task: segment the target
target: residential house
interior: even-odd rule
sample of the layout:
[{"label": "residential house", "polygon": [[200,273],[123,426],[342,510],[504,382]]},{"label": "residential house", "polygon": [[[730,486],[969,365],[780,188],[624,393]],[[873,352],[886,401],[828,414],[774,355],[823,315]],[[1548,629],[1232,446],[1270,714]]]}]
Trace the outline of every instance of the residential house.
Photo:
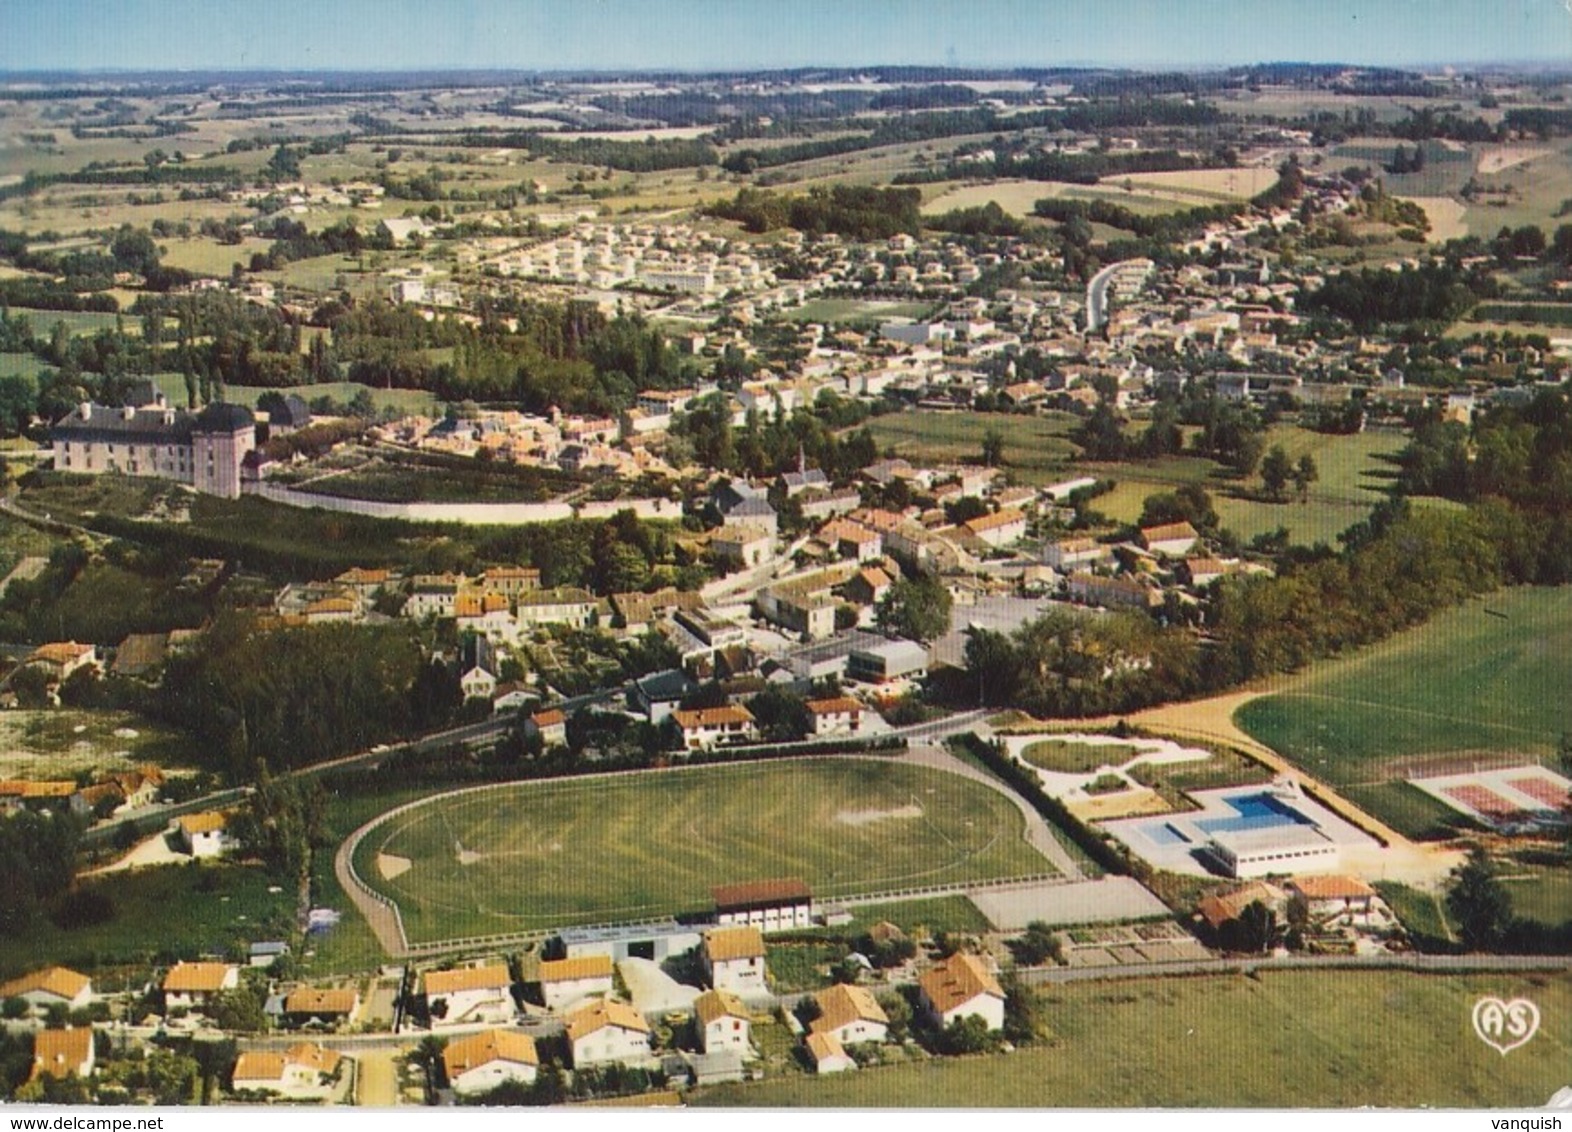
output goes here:
[{"label": "residential house", "polygon": [[716,923],[723,926],[740,925],[754,925],[766,933],[812,927],[812,890],[801,880],[790,878],[731,884],[712,888]]},{"label": "residential house", "polygon": [[682,748],[689,751],[708,750],[720,746],[733,746],[756,741],[758,734],[754,718],[746,708],[735,705],[725,705],[720,707],[691,710],[674,710],[671,715],[681,733]]},{"label": "residential house", "polygon": [[1297,896],[1304,900],[1312,916],[1318,918],[1347,915],[1368,915],[1381,900],[1375,889],[1360,878],[1344,875],[1312,875],[1295,877],[1286,882],[1284,889],[1289,896]]},{"label": "residential house", "polygon": [[962,524],[965,530],[980,541],[991,547],[998,548],[1014,543],[1026,535],[1026,517],[1024,513],[1013,508],[1008,508],[969,520]]},{"label": "residential house", "polygon": [[641,1013],[631,1006],[610,1000],[596,1000],[570,1013],[565,1020],[566,1032],[570,1047],[572,1067],[577,1070],[604,1064],[621,1063],[637,1067],[648,1063],[652,1057],[650,1025]]},{"label": "residential house", "polygon": [[774,535],[762,527],[744,523],[729,524],[715,531],[711,538],[710,545],[716,559],[723,563],[746,569],[758,567],[769,559],[774,545]]},{"label": "residential house", "polygon": [[402,612],[403,616],[414,619],[433,617],[440,619],[454,617],[459,589],[467,580],[458,575],[444,574],[440,575],[416,575],[411,583],[411,592]]},{"label": "residential house", "polygon": [[239,984],[239,967],[219,962],[179,962],[167,972],[161,985],[166,1011],[183,1008],[199,1010],[206,1006],[213,996],[223,991],[236,989]]},{"label": "residential house", "polygon": [[738,993],[761,992],[767,989],[764,936],[756,925],[713,928],[705,934],[701,954],[703,965],[711,986],[718,990]]},{"label": "residential house", "polygon": [[99,665],[96,645],[84,644],[73,641],[47,643],[39,646],[22,661],[22,665],[42,668],[54,683],[62,683],[81,668]]},{"label": "residential house", "polygon": [[487,570],[482,574],[481,583],[486,591],[498,593],[510,598],[516,598],[521,594],[540,589],[541,573],[539,569],[520,567],[496,567]]},{"label": "residential house", "polygon": [[636,678],[629,687],[628,700],[630,710],[643,714],[649,723],[658,726],[671,716],[683,700],[698,687],[681,669],[670,669]]},{"label": "residential house", "polygon": [[591,955],[581,957],[542,961],[539,966],[539,979],[544,1003],[549,1009],[560,1010],[586,998],[611,994],[614,986],[614,969],[611,957],[606,955]]},{"label": "residential house", "polygon": [[511,992],[512,980],[506,965],[468,967],[426,972],[423,977],[423,991],[433,1026],[486,1022],[508,1022],[514,1017],[515,1007]]},{"label": "residential house", "polygon": [[810,1024],[810,1033],[831,1036],[844,1046],[865,1042],[883,1042],[887,1040],[889,1018],[868,988],[845,984],[838,984],[814,994],[819,1013]]},{"label": "residential house", "polygon": [[1199,534],[1187,520],[1142,529],[1140,533],[1141,544],[1154,554],[1178,558],[1189,554],[1199,539]]},{"label": "residential house", "polygon": [[861,570],[846,582],[843,591],[848,600],[863,606],[873,606],[883,599],[893,585],[893,581],[887,572],[881,566],[868,566]]},{"label": "residential house", "polygon": [[772,538],[778,534],[778,516],[775,510],[764,498],[757,496],[741,500],[728,508],[723,508],[722,521],[724,526],[746,526],[765,531]]},{"label": "residential house", "polygon": [[1074,568],[1094,565],[1112,557],[1112,547],[1090,538],[1072,538],[1048,542],[1044,547],[1043,560],[1045,564],[1067,574]]},{"label": "residential house", "polygon": [[184,815],[177,819],[175,834],[180,849],[194,858],[216,857],[231,847],[232,839],[227,830],[227,815],[219,811],[206,811],[193,814]]},{"label": "residential house", "polygon": [[535,591],[523,593],[517,598],[516,619],[520,627],[556,624],[579,629],[587,628],[594,624],[598,603],[594,596],[581,588],[563,587],[556,589]]},{"label": "residential house", "polygon": [[1178,576],[1187,584],[1196,587],[1203,587],[1233,572],[1233,564],[1220,559],[1205,557],[1192,557],[1184,560],[1177,569]]},{"label": "residential house", "polygon": [[526,731],[531,734],[538,735],[543,747],[566,746],[566,715],[559,709],[552,708],[539,711],[531,715],[527,723]]},{"label": "residential house", "polygon": [[862,727],[863,705],[853,697],[843,697],[809,700],[806,705],[813,723],[813,735],[818,736],[849,734],[860,734]]},{"label": "residential house", "polygon": [[339,989],[300,987],[288,993],[284,999],[282,1015],[285,1022],[293,1026],[314,1025],[341,1025],[349,1023],[361,1007],[359,992],[352,987]]},{"label": "residential house", "polygon": [[168,634],[164,633],[129,634],[115,650],[115,656],[110,669],[113,675],[136,678],[155,678],[162,669],[167,653]]},{"label": "residential house", "polygon": [[30,1081],[46,1076],[62,1079],[72,1076],[87,1077],[93,1074],[95,1067],[95,1055],[92,1027],[73,1028],[69,1027],[62,1029],[44,1029],[34,1034],[34,1053]]},{"label": "residential house", "polygon": [[533,1084],[539,1071],[539,1057],[534,1040],[529,1035],[508,1030],[491,1029],[451,1040],[443,1051],[444,1068],[450,1085],[457,1094],[465,1096],[488,1092],[505,1083],[514,1082],[527,1086]]},{"label": "residential house", "polygon": [[819,539],[832,548],[839,556],[851,559],[859,563],[868,563],[877,559],[883,554],[883,539],[880,533],[850,520],[840,519],[827,524],[819,533]]},{"label": "residential house", "polygon": [[492,693],[492,709],[494,713],[514,712],[539,700],[539,694],[528,685],[518,681],[506,681],[498,684]]},{"label": "residential house", "polygon": [[64,967],[52,966],[28,974],[0,985],[0,1002],[18,997],[35,1010],[44,1011],[57,1005],[71,1011],[85,1008],[94,996],[90,978]]},{"label": "residential house", "polygon": [[1162,604],[1161,590],[1125,576],[1108,577],[1086,573],[1072,573],[1068,579],[1067,592],[1071,600],[1103,607],[1149,609]]},{"label": "residential house", "polygon": [[827,1033],[810,1033],[805,1040],[805,1046],[818,1074],[827,1074],[857,1069],[856,1063],[845,1050],[843,1044],[832,1035]]},{"label": "residential house", "polygon": [[[473,634],[493,643],[497,643],[515,640],[518,634],[518,622],[513,614],[508,597],[498,592],[461,592],[455,597],[454,618],[459,634]],[[474,694],[489,695],[489,691]]]},{"label": "residential house", "polygon": [[943,1028],[961,1018],[972,1015],[982,1018],[990,1030],[1001,1030],[1004,1022],[1005,994],[982,957],[962,952],[956,952],[927,971],[919,979],[920,998],[927,1013],[936,1025]]},{"label": "residential house", "polygon": [[299,1043],[282,1052],[247,1050],[239,1055],[231,1079],[233,1091],[266,1093],[294,1100],[321,1099],[327,1096],[343,1062],[342,1056],[315,1043]]},{"label": "residential house", "polygon": [[694,1000],[695,1026],[701,1050],[706,1054],[728,1051],[735,1051],[745,1056],[751,1052],[751,1017],[741,999],[729,991],[714,989],[703,992]]},{"label": "residential house", "polygon": [[1207,895],[1198,903],[1197,910],[1202,919],[1214,932],[1222,930],[1228,923],[1237,920],[1244,909],[1253,903],[1259,902],[1269,909],[1281,913],[1287,897],[1281,888],[1263,881],[1254,881],[1239,888],[1223,893]]}]

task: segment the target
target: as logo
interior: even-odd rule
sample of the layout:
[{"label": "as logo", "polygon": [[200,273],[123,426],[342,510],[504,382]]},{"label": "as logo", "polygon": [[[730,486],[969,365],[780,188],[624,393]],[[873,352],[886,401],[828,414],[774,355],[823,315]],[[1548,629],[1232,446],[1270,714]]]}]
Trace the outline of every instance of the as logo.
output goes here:
[{"label": "as logo", "polygon": [[1535,1004],[1525,999],[1515,999],[1507,1003],[1493,996],[1476,1001],[1472,1014],[1473,1026],[1480,1039],[1504,1055],[1532,1040],[1540,1024],[1540,1012]]}]

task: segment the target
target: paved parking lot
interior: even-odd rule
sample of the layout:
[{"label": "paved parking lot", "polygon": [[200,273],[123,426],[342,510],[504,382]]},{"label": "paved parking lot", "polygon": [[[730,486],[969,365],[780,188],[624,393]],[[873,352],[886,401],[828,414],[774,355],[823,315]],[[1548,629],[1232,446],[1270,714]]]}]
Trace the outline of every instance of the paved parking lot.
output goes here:
[{"label": "paved parking lot", "polygon": [[970,899],[998,931],[1022,931],[1030,922],[1039,921],[1055,926],[1119,922],[1168,915],[1168,908],[1131,877],[1105,877],[1101,879],[1067,884],[1044,884],[1019,888],[980,890],[970,894]]},{"label": "paved parking lot", "polygon": [[955,605],[952,611],[952,629],[934,645],[932,661],[958,667],[962,665],[968,627],[975,625],[993,631],[1008,633],[1060,603],[1044,598],[1028,598],[1010,596],[982,597],[971,605]]}]

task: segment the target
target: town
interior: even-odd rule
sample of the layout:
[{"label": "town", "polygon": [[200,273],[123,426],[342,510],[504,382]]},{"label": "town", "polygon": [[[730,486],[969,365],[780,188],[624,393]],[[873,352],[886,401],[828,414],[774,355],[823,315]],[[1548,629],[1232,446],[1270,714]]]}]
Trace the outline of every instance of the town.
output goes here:
[{"label": "town", "polygon": [[[0,77],[0,1095],[28,1104],[1437,1107],[1542,1106],[1562,1087],[1572,945],[1572,589],[1572,121],[1565,73],[1282,63],[1174,75],[1115,69],[828,68],[750,73],[287,76],[258,73]],[[1453,1042],[1477,996],[1527,987],[1562,1037],[1524,1048],[1513,1078],[1474,1070],[1492,1048]],[[1398,1065],[1340,1012],[1355,981],[1412,1055]],[[1272,1087],[1229,1071],[1229,1034],[1257,1035]],[[1133,1035],[1198,1029],[1196,1061],[1172,1066]],[[1330,1032],[1348,1072],[1307,1071],[1292,1050]],[[1115,1056],[1142,1080],[1099,1072]]]}]

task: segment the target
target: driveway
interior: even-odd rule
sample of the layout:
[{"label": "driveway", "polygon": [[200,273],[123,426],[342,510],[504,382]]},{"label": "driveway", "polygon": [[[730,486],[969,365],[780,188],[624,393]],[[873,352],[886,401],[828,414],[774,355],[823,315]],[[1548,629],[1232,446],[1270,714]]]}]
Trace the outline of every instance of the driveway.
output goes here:
[{"label": "driveway", "polygon": [[661,1015],[672,1012],[691,1010],[694,999],[701,993],[700,988],[680,983],[664,972],[655,961],[630,957],[618,963],[618,970],[629,991],[635,1007],[646,1016]]}]

